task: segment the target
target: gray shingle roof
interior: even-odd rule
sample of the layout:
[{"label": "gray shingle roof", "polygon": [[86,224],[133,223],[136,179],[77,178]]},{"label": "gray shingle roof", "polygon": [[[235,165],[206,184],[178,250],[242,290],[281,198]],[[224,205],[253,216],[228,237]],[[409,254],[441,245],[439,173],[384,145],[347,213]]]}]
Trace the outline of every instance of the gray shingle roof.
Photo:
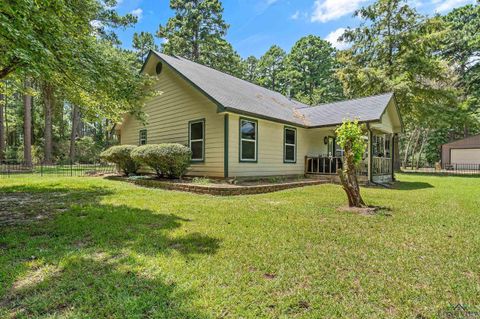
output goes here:
[{"label": "gray shingle roof", "polygon": [[278,120],[302,126],[325,126],[339,124],[346,118],[357,118],[361,121],[374,121],[379,120],[393,95],[391,93],[382,95],[340,102],[325,104],[313,107],[309,106],[288,98],[281,94],[194,62],[181,57],[171,56],[152,51],[161,59],[221,106],[227,111]]},{"label": "gray shingle roof", "polygon": [[367,122],[380,120],[381,117],[393,96],[393,92],[385,94],[337,102],[324,104],[318,106],[302,109],[303,113],[309,121],[309,126],[328,126],[342,123],[344,119],[348,119],[352,120],[357,119],[362,122]]}]

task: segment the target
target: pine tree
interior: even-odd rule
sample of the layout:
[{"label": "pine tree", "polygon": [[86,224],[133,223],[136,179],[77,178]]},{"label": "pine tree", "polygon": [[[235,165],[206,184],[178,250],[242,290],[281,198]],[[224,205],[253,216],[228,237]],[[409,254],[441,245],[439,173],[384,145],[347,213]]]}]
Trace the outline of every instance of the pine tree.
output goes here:
[{"label": "pine tree", "polygon": [[146,56],[150,50],[158,50],[158,46],[155,44],[154,37],[151,33],[143,31],[139,33],[135,32],[133,36],[133,41],[132,46],[135,50],[138,57],[141,62],[145,61]]},{"label": "pine tree", "polygon": [[317,36],[310,35],[300,39],[296,42],[286,60],[288,76],[292,90],[292,95],[298,100],[307,104],[312,105],[339,100],[342,96],[342,89],[340,83],[334,76],[334,69],[336,65],[335,56],[335,51],[331,44]]},{"label": "pine tree", "polygon": [[287,85],[285,81],[285,63],[286,53],[283,49],[278,46],[274,45],[260,58],[258,65],[259,73],[259,77],[258,81],[260,85],[275,91],[282,93],[286,93],[287,89]]},{"label": "pine tree", "polygon": [[160,24],[157,36],[166,40],[162,45],[162,51],[167,54],[181,56],[196,62],[203,63],[214,60],[214,54],[224,38],[229,27],[223,19],[223,6],[219,0],[170,0],[170,8],[175,11],[174,17],[170,18],[164,27]]}]

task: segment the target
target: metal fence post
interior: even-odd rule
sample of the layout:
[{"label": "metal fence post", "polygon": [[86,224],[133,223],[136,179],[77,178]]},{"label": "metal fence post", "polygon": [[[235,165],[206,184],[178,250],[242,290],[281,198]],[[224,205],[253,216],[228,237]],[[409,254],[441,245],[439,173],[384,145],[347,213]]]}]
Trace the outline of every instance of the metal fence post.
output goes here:
[{"label": "metal fence post", "polygon": [[73,176],[73,162],[74,161],[70,160],[70,176]]},{"label": "metal fence post", "polygon": [[41,171],[40,169],[41,173],[41,177],[43,177],[43,160],[42,162],[41,160],[40,165]]}]

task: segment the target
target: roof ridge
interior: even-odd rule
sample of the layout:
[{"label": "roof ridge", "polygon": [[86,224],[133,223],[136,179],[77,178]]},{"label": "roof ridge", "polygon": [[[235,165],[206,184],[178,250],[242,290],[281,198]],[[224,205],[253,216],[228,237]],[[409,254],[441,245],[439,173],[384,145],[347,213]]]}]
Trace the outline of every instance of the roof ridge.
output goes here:
[{"label": "roof ridge", "polygon": [[[233,78],[244,82],[248,84],[253,85],[257,87],[279,95],[294,102],[294,103],[299,104],[305,107],[311,107],[311,106],[303,103],[295,99],[287,97],[287,96],[281,93],[252,82],[246,80],[216,69],[212,67],[193,61],[182,56],[176,55],[169,55],[153,50],[152,51],[154,52],[158,55],[165,55],[169,57],[180,59],[187,61],[208,69],[228,76]],[[297,109],[299,108],[294,107],[293,110]]]},{"label": "roof ridge", "polygon": [[311,109],[318,107],[329,105],[337,104],[346,102],[350,102],[364,99],[373,98],[386,95],[392,95],[392,97],[394,93],[392,92],[386,92],[388,93],[384,93],[368,96],[364,97],[360,97],[352,99],[346,99],[339,101],[332,102],[328,102],[320,104],[314,106],[310,106]]}]

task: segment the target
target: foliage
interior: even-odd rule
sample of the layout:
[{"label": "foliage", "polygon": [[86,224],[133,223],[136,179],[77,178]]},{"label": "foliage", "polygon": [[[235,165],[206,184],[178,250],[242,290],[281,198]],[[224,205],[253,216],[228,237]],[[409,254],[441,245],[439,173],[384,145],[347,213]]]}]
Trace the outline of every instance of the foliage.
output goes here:
[{"label": "foliage", "polygon": [[53,87],[58,88],[64,98],[70,102],[82,106],[86,116],[102,116],[117,120],[126,112],[138,113],[144,104],[145,99],[153,94],[153,90],[150,86],[151,80],[145,75],[138,74],[138,65],[135,56],[113,45],[117,41],[113,31],[115,27],[132,25],[137,19],[130,14],[122,17],[117,14],[114,8],[116,1],[99,1],[95,0],[77,1],[42,1],[14,0],[0,3],[0,44],[2,51],[0,58],[0,79],[11,73],[15,75],[28,75],[41,80],[47,80]]},{"label": "foliage", "polygon": [[293,47],[286,60],[286,67],[293,97],[300,101],[310,105],[316,105],[323,103],[339,100],[342,96],[342,88],[338,80],[334,78],[334,69],[336,66],[335,55],[335,51],[331,44],[317,36],[309,35],[298,40]]},{"label": "foliage", "polygon": [[346,150],[350,150],[353,154],[354,164],[357,164],[361,162],[367,146],[366,142],[364,138],[366,129],[364,124],[359,124],[357,120],[352,121],[348,120],[344,120],[341,126],[336,129],[336,142],[342,149]]},{"label": "foliage", "polygon": [[144,164],[155,170],[157,176],[161,177],[165,175],[171,178],[181,178],[186,172],[190,164],[191,153],[190,149],[185,146],[178,144],[158,144],[160,145],[151,144],[137,147],[131,154],[133,159],[139,163]]},{"label": "foliage", "polygon": [[120,169],[125,175],[134,174],[136,173],[139,167],[138,163],[134,160],[131,155],[132,151],[136,149],[137,147],[133,145],[116,145],[118,146],[113,146],[106,150],[101,153],[100,157],[108,162],[112,163],[117,164]]},{"label": "foliage", "polygon": [[158,50],[158,46],[155,44],[154,37],[151,33],[143,31],[139,33],[135,32],[133,36],[133,39],[132,46],[135,50],[138,58],[141,62],[145,61],[146,56],[150,50]]},{"label": "foliage", "polygon": [[366,144],[364,138],[364,133],[365,129],[364,125],[359,125],[358,120],[344,120],[341,126],[336,129],[337,143],[344,151],[344,162],[345,160],[343,171],[339,168],[337,172],[343,187],[347,195],[350,208],[351,207],[364,207],[365,203],[361,195],[356,174],[356,167],[361,161],[366,148]]},{"label": "foliage", "polygon": [[99,159],[100,159],[101,147],[96,143],[92,137],[88,136],[76,140],[76,160],[81,163],[98,163]]},{"label": "foliage", "polygon": [[364,21],[361,26],[355,29],[348,29],[341,39],[352,43],[352,47],[339,55],[339,60],[342,66],[337,73],[344,86],[344,90],[348,96],[367,96],[391,91],[395,92],[399,107],[405,121],[414,125],[420,124],[426,127],[448,122],[450,113],[458,111],[456,101],[456,93],[451,81],[452,75],[446,64],[437,54],[439,46],[444,36],[444,26],[438,17],[427,18],[420,15],[403,0],[378,0],[373,4],[358,11],[356,15]]},{"label": "foliage", "polygon": [[162,51],[167,54],[181,56],[193,61],[198,62],[217,69],[226,70],[229,61],[239,63],[240,59],[231,46],[224,38],[229,27],[223,19],[223,6],[219,0],[203,0],[199,1],[185,0],[170,0],[170,8],[175,11],[175,15],[169,19],[164,26],[160,25],[156,36],[167,40],[162,45]]},{"label": "foliage", "polygon": [[274,45],[261,57],[258,63],[258,68],[260,76],[257,81],[261,85],[272,90],[282,93],[286,93],[287,87],[285,79],[285,63],[286,53],[283,49],[276,45]]},{"label": "foliage", "polygon": [[248,58],[242,61],[243,69],[243,73],[242,77],[243,79],[252,83],[256,83],[258,79],[259,75],[259,60],[254,56],[249,56]]}]

